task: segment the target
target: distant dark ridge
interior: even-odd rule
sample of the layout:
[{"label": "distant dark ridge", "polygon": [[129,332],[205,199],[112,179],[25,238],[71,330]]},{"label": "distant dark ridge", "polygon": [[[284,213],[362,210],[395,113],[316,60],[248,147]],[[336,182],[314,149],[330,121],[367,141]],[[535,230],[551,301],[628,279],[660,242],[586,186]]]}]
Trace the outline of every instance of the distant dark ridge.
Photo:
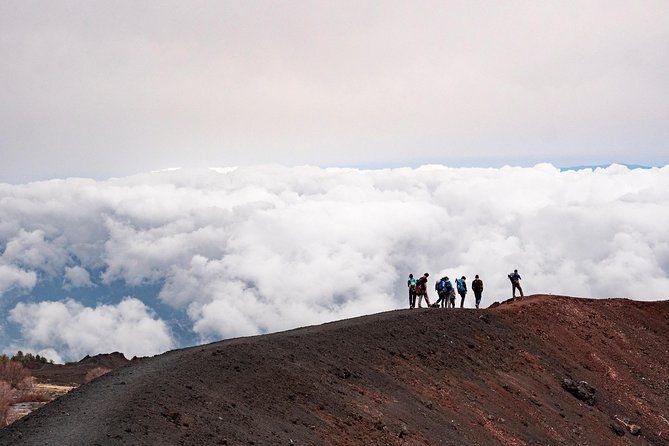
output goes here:
[{"label": "distant dark ridge", "polygon": [[41,382],[62,385],[79,385],[84,383],[87,374],[91,369],[99,367],[112,370],[125,365],[130,362],[122,353],[116,352],[105,354],[100,354],[93,356],[86,356],[78,362],[72,362],[65,364],[45,364],[31,370],[32,375]]}]

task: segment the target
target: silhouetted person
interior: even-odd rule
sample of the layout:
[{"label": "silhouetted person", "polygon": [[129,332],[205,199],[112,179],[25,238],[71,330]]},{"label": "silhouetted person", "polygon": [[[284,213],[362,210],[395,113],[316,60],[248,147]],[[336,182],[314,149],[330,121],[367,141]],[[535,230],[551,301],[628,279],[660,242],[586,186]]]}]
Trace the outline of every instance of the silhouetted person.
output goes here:
[{"label": "silhouetted person", "polygon": [[409,274],[409,277],[407,283],[409,291],[409,308],[415,308],[416,300],[416,293],[417,279],[414,278],[413,274]]},{"label": "silhouetted person", "polygon": [[524,296],[522,288],[520,284],[521,277],[519,274],[517,269],[512,273],[507,276],[510,280],[512,285],[512,298],[515,299],[516,297],[516,289],[518,289],[520,293],[520,297],[523,298]]},{"label": "silhouetted person", "polygon": [[418,281],[416,289],[416,293],[418,297],[418,308],[422,308],[422,299],[424,298],[428,308],[430,305],[427,293],[427,285],[429,273],[425,273]]},{"label": "silhouetted person", "polygon": [[461,297],[461,303],[460,308],[463,308],[464,306],[465,297],[467,292],[466,278],[467,277],[463,276],[459,279],[456,279],[456,284],[458,293]]},{"label": "silhouetted person", "polygon": [[475,305],[478,310],[479,307],[483,290],[483,282],[479,277],[479,275],[476,275],[474,280],[471,285],[471,287],[475,295]]},{"label": "silhouetted person", "polygon": [[455,287],[451,284],[450,292],[448,294],[448,301],[447,308],[455,308],[455,299],[456,301]]}]

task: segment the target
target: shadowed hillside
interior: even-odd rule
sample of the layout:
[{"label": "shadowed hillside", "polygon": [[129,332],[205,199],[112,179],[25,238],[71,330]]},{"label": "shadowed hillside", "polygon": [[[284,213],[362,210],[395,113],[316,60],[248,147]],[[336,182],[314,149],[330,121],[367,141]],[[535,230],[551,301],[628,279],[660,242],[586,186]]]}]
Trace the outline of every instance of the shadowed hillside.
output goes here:
[{"label": "shadowed hillside", "polygon": [[374,445],[669,445],[669,302],[638,302],[626,300],[595,300],[550,296],[536,296],[485,310],[400,310],[264,336],[235,339],[173,352],[129,364],[75,390],[1,431],[0,444],[11,445]]},{"label": "shadowed hillside", "polygon": [[87,356],[77,362],[73,362],[65,364],[40,364],[30,365],[31,373],[39,382],[63,385],[80,385],[86,382],[86,376],[92,369],[99,368],[110,370],[123,366],[129,362],[124,355],[118,352],[96,355],[92,357]]}]

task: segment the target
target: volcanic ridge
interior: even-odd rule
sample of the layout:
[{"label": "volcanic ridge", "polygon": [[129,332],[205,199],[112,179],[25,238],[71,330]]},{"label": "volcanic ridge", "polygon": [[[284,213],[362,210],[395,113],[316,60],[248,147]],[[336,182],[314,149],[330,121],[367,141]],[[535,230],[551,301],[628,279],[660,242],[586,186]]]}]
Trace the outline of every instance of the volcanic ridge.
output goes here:
[{"label": "volcanic ridge", "polygon": [[0,445],[460,445],[669,445],[669,301],[643,302],[620,299],[585,299],[540,295],[494,306],[486,310],[434,309],[399,310],[267,335],[234,339],[170,352],[151,358],[136,359],[66,394],[0,431]]}]

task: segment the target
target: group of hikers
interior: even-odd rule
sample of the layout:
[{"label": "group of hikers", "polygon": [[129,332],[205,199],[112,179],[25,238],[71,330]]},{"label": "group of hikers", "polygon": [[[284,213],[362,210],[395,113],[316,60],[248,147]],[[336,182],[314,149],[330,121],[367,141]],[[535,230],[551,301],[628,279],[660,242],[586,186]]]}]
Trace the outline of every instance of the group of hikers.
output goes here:
[{"label": "group of hikers", "polygon": [[[424,275],[417,279],[410,273],[407,283],[409,291],[409,308],[416,308],[416,298],[418,298],[418,308],[422,308],[422,302],[424,298],[427,307],[444,308],[455,308],[456,300],[456,290],[461,298],[460,303],[460,308],[464,308],[465,298],[468,290],[465,276],[455,279],[455,287],[449,278],[445,276],[436,281],[435,288],[438,298],[434,304],[430,304],[427,289],[429,273],[424,273]],[[471,284],[471,288],[474,293],[475,299],[475,307],[479,309],[483,291],[483,282],[477,274]],[[516,290],[518,290],[521,298],[524,297],[523,291],[520,282],[521,278],[516,268],[513,273],[507,274],[512,286],[512,297],[516,299]]]}]

